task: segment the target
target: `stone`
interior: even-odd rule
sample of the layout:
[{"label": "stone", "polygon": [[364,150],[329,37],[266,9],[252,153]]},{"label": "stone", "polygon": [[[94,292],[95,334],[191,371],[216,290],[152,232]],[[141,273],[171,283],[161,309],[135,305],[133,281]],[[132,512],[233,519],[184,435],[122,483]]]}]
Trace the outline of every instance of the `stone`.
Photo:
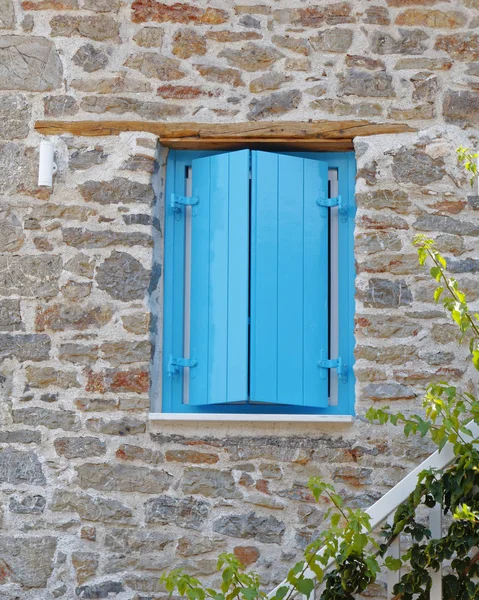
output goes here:
[{"label": "stone", "polygon": [[75,591],[76,596],[85,599],[96,599],[111,598],[110,594],[120,594],[125,590],[122,582],[108,580],[103,582],[95,584],[81,586],[76,588]]},{"label": "stone", "polygon": [[464,91],[447,91],[443,100],[443,114],[447,123],[451,123],[463,127],[475,127],[479,126],[479,93]]},{"label": "stone", "polygon": [[108,323],[112,317],[112,310],[110,306],[106,305],[99,306],[91,305],[82,305],[65,303],[63,304],[53,304],[45,306],[38,306],[35,321],[35,327],[37,332],[75,330],[81,331],[93,328],[97,329]]},{"label": "stone", "polygon": [[[127,332],[139,335],[147,334],[149,330],[150,318],[149,313],[144,313],[141,312],[137,313],[133,313],[125,315],[121,317],[123,327]],[[0,312],[1,310],[1,304],[0,306]]]},{"label": "stone", "polygon": [[360,467],[349,465],[343,465],[333,469],[333,476],[335,481],[337,480],[344,483],[358,487],[363,486],[371,485],[372,483],[371,475],[374,470],[370,468]]},{"label": "stone", "polygon": [[115,457],[120,460],[131,461],[141,460],[140,461],[155,465],[163,463],[163,455],[158,451],[130,444],[122,444],[115,453]]},{"label": "stone", "polygon": [[53,492],[53,498],[48,508],[53,511],[70,511],[77,512],[80,517],[87,521],[106,523],[122,523],[127,524],[131,523],[132,514],[132,510],[128,507],[114,499],[91,495],[84,493],[71,492],[66,490],[56,489]]},{"label": "stone", "polygon": [[411,206],[407,193],[403,190],[395,189],[381,189],[372,191],[359,193],[356,194],[356,200],[357,206],[366,209],[382,210],[383,208],[390,209],[399,214],[409,214]]},{"label": "stone", "polygon": [[51,367],[41,367],[27,366],[25,371],[27,381],[30,387],[35,388],[45,388],[51,386],[67,389],[71,387],[80,387],[79,383],[76,377],[76,372],[72,371],[58,370]]},{"label": "stone", "polygon": [[123,342],[111,342],[102,344],[101,349],[102,353],[102,357],[114,366],[138,362],[149,362],[151,351],[151,343],[148,341],[129,342],[125,341]]},{"label": "stone", "polygon": [[97,268],[96,280],[99,288],[107,292],[112,298],[124,301],[139,300],[143,299],[148,288],[150,280],[150,272],[140,262],[128,253],[115,251]]},{"label": "stone", "polygon": [[140,394],[143,393],[148,393],[150,380],[146,364],[144,369],[139,368],[128,370],[108,369],[97,373],[90,371],[88,374],[88,381],[86,387],[86,391],[104,393],[109,392],[131,392]]},{"label": "stone", "polygon": [[78,0],[22,0],[21,4],[24,11],[25,10],[74,10],[79,8],[78,4]]},{"label": "stone", "polygon": [[0,240],[0,252],[14,252],[20,249],[24,243],[25,237],[21,223],[16,215],[8,211],[2,211],[0,214],[0,227],[2,231],[2,237]]},{"label": "stone", "polygon": [[243,81],[241,71],[236,69],[215,67],[216,66],[200,65],[196,64],[194,66],[202,77],[209,81],[219,83],[232,85],[234,87],[239,87],[245,85]]},{"label": "stone", "polygon": [[105,12],[118,12],[122,5],[121,0],[83,0],[83,7],[84,9],[102,13]]},{"label": "stone", "polygon": [[479,225],[469,220],[465,221],[461,221],[448,216],[432,215],[425,215],[418,218],[413,224],[414,228],[421,231],[427,231],[442,232],[456,235],[478,237],[479,235]]},{"label": "stone", "polygon": [[20,423],[33,426],[43,426],[49,429],[62,429],[68,431],[78,431],[82,426],[77,414],[73,411],[67,410],[55,410],[39,407],[28,407],[26,408],[13,409],[12,415],[14,423]]},{"label": "stone", "polygon": [[[184,107],[176,105],[159,102],[142,101],[135,98],[111,96],[112,97],[100,96],[87,96],[82,99],[81,104],[81,108],[87,112],[98,114],[102,114],[109,112],[116,114],[135,113],[143,118],[153,120],[163,120],[169,117],[181,116],[184,112]],[[130,182],[134,184],[137,182]]]},{"label": "stone", "polygon": [[0,567],[2,574],[2,584],[9,580],[20,585],[24,588],[45,588],[54,566],[53,560],[57,545],[57,538],[48,536],[38,537],[16,537],[0,536]]},{"label": "stone", "polygon": [[78,253],[64,265],[64,269],[75,274],[76,275],[86,277],[92,280],[94,273],[95,259],[87,255],[82,253]]},{"label": "stone", "polygon": [[372,6],[365,11],[365,16],[363,20],[364,22],[369,24],[388,25],[390,24],[390,15],[388,10],[386,7],[376,6]]},{"label": "stone", "polygon": [[369,103],[352,104],[341,100],[333,99],[319,99],[321,100],[316,100],[310,103],[311,108],[320,110],[326,112],[343,116],[348,115],[353,115],[365,117],[366,116],[377,116],[382,114],[382,105]]},{"label": "stone", "polygon": [[18,514],[39,514],[43,513],[46,505],[46,498],[40,495],[26,495],[19,499],[13,496],[9,498],[9,511]]},{"label": "stone", "polygon": [[87,221],[90,216],[94,216],[98,213],[94,208],[77,205],[61,205],[50,203],[46,203],[38,206],[34,206],[30,215],[32,218],[40,220],[48,220],[57,219]]},{"label": "stone", "polygon": [[73,116],[78,112],[79,108],[77,101],[73,96],[67,95],[61,95],[59,96],[48,96],[43,99],[44,107],[44,113],[45,117],[58,117]]},{"label": "stone", "polygon": [[446,364],[450,364],[454,361],[455,357],[454,353],[450,352],[442,351],[437,351],[435,352],[428,352],[420,354],[420,358],[429,364],[433,366]]},{"label": "stone", "polygon": [[347,2],[337,2],[339,3],[330,4],[326,6],[312,6],[304,8],[282,9],[274,10],[273,13],[274,20],[280,23],[285,24],[289,23],[293,25],[307,27],[320,27],[326,24],[332,25],[342,23],[351,23],[355,20],[351,13],[352,6]]},{"label": "stone", "polygon": [[103,41],[108,40],[120,43],[118,22],[112,17],[108,15],[82,16],[73,16],[60,14],[55,16],[50,20],[51,34],[53,36],[73,37],[78,36],[85,37],[97,41]]},{"label": "stone", "polygon": [[219,58],[225,58],[230,65],[249,72],[262,71],[270,70],[276,61],[285,56],[276,49],[250,42],[238,50],[231,48],[224,49],[218,55]]},{"label": "stone", "polygon": [[438,80],[436,74],[421,71],[410,77],[415,89],[413,93],[413,100],[418,101],[434,102],[436,98],[438,87]]},{"label": "stone", "polygon": [[174,522],[177,526],[189,529],[200,530],[208,517],[210,510],[210,504],[205,501],[196,499],[192,497],[178,498],[169,495],[165,495],[149,499],[145,504],[145,520],[147,524],[152,524],[167,525]]},{"label": "stone", "polygon": [[472,258],[466,258],[461,260],[448,260],[447,265],[448,270],[453,273],[475,273],[479,271],[479,260]]},{"label": "stone", "polygon": [[62,260],[60,256],[48,255],[40,255],[36,256],[22,255],[6,256],[0,256],[0,296],[18,295],[23,297],[44,298],[55,297],[58,293],[58,281],[62,268]]},{"label": "stone", "polygon": [[368,254],[393,250],[399,251],[402,247],[402,243],[399,237],[394,232],[380,231],[369,232],[357,234],[355,240],[355,248],[356,252]]},{"label": "stone", "polygon": [[398,25],[413,26],[419,26],[435,28],[448,29],[462,28],[466,25],[467,21],[465,14],[457,11],[445,11],[416,8],[412,8],[404,11],[397,16],[395,22]]},{"label": "stone", "polygon": [[415,70],[419,69],[436,70],[447,71],[451,68],[453,64],[451,60],[439,58],[416,57],[414,58],[403,58],[399,59],[394,68],[396,70]]},{"label": "stone", "polygon": [[80,535],[81,539],[85,539],[89,541],[96,541],[97,537],[96,530],[96,528],[91,526],[85,526],[81,528]]},{"label": "stone", "polygon": [[290,111],[298,107],[301,101],[302,93],[298,90],[289,90],[291,91],[275,92],[265,97],[258,99],[254,98],[249,104],[250,110],[247,115],[248,120],[266,120],[276,115],[280,115]]},{"label": "stone", "polygon": [[24,324],[23,324],[19,300],[12,300],[6,299],[0,301],[0,331],[20,331],[24,329]]},{"label": "stone", "polygon": [[13,29],[15,24],[15,16],[13,4],[13,0],[0,0],[0,29]]},{"label": "stone", "polygon": [[211,538],[202,536],[196,534],[193,536],[182,536],[178,541],[176,553],[178,556],[188,557],[206,553],[225,547],[225,540],[220,537]]},{"label": "stone", "polygon": [[384,62],[380,60],[376,60],[369,57],[358,55],[351,55],[347,54],[345,60],[346,66],[353,68],[360,68],[370,70],[385,70],[386,68]]},{"label": "stone", "polygon": [[39,361],[46,360],[50,357],[51,343],[50,339],[47,335],[25,334],[14,335],[10,334],[0,334],[0,360],[14,357],[21,362],[26,361]]},{"label": "stone", "polygon": [[106,248],[110,246],[124,246],[131,247],[137,245],[145,247],[150,247],[154,244],[150,234],[139,232],[120,232],[108,230],[91,230],[80,228],[65,228],[61,230],[64,243],[72,247],[85,249],[98,248]]},{"label": "stone", "polygon": [[363,400],[381,401],[404,400],[411,400],[416,398],[416,394],[408,387],[404,385],[396,383],[370,383],[362,390],[361,395]]},{"label": "stone", "polygon": [[417,256],[413,254],[407,254],[403,252],[399,255],[395,253],[391,255],[385,253],[372,256],[368,256],[364,259],[358,262],[358,272],[386,273],[396,275],[403,275],[420,274],[421,270],[417,260]]},{"label": "stone", "polygon": [[244,538],[254,538],[259,541],[265,543],[281,543],[286,528],[284,524],[273,516],[266,517],[264,516],[258,516],[253,512],[240,515],[230,515],[222,517],[213,522],[213,531],[233,537]]},{"label": "stone", "polygon": [[222,24],[228,20],[228,15],[226,11],[215,8],[208,8],[204,10],[189,4],[181,3],[177,2],[171,5],[167,5],[163,3],[152,0],[135,0],[132,5],[132,21],[138,23],[149,21],[179,23],[187,23],[213,25]]},{"label": "stone", "polygon": [[237,559],[246,567],[257,562],[260,556],[260,552],[258,548],[254,546],[237,546],[233,548],[233,552]]},{"label": "stone", "polygon": [[395,154],[393,158],[392,173],[397,182],[403,182],[412,183],[423,186],[441,180],[446,173],[445,171],[444,158],[440,158],[434,159],[424,152],[413,147],[402,146]]},{"label": "stone", "polygon": [[350,69],[344,73],[340,73],[339,78],[340,85],[339,90],[340,94],[345,95],[354,95],[362,97],[395,97],[396,95],[392,82],[392,77],[388,73],[382,72],[377,72],[371,73],[353,69]]},{"label": "stone", "polygon": [[174,539],[171,534],[166,533],[149,529],[141,529],[129,530],[114,528],[107,532],[105,539],[105,547],[113,552],[128,553],[134,552],[149,553],[155,553],[168,549],[173,545]]},{"label": "stone", "polygon": [[51,91],[61,86],[63,77],[62,64],[53,42],[44,37],[34,36],[8,35],[0,35],[0,90],[9,90],[39,92]]},{"label": "stone", "polygon": [[206,54],[207,48],[205,37],[191,29],[179,29],[173,37],[172,53],[176,56],[182,59],[187,59],[194,55],[202,55]]},{"label": "stone", "polygon": [[80,584],[95,576],[99,565],[99,555],[89,552],[72,552],[72,564],[75,570],[76,574],[77,583]]},{"label": "stone", "polygon": [[75,405],[79,410],[87,412],[97,412],[112,411],[118,410],[119,404],[119,399],[92,398],[79,398],[75,401]]},{"label": "stone", "polygon": [[43,486],[47,483],[38,457],[33,451],[21,451],[8,447],[0,449],[0,482],[15,485],[26,484]]},{"label": "stone", "polygon": [[[129,157],[122,165],[122,169],[133,171],[143,171],[152,174],[155,172],[156,166],[155,158],[148,155],[136,154]],[[121,215],[126,224],[136,224],[149,225],[153,224],[153,216],[146,214],[139,215],[137,214],[133,214],[129,215]],[[163,87],[163,89],[170,88],[172,93],[172,97],[183,98],[183,93],[186,92],[186,98],[189,98],[188,91],[190,86],[175,86],[169,85]],[[162,87],[156,89],[159,96],[161,91]],[[179,95],[177,97],[175,91],[177,91]],[[165,97],[170,97],[167,94]],[[155,219],[155,226],[157,223]]]},{"label": "stone", "polygon": [[[121,75],[110,77],[103,77],[99,79],[93,79],[89,77],[78,79],[74,79],[70,84],[72,88],[82,92],[94,92],[100,94],[133,93],[151,92],[151,87],[150,83],[138,80],[133,78],[128,75],[121,74]],[[84,106],[88,106],[88,103],[92,104],[92,99],[86,99],[88,102],[84,103]],[[126,101],[127,99],[115,98],[113,102],[122,100]],[[90,106],[90,112],[94,112],[93,106]]]},{"label": "stone", "polygon": [[263,75],[251,81],[249,88],[250,92],[255,93],[261,93],[265,91],[272,90],[276,90],[280,88],[282,84],[292,81],[292,77],[283,73],[274,72],[270,72]]},{"label": "stone", "polygon": [[92,286],[91,282],[78,282],[73,280],[69,280],[61,289],[62,293],[65,297],[67,299],[74,302],[83,300],[91,294]]},{"label": "stone", "polygon": [[190,467],[183,470],[182,483],[182,490],[184,494],[200,494],[204,496],[226,498],[242,498],[242,494],[236,489],[234,478],[230,472],[204,468]]},{"label": "stone", "polygon": [[232,43],[236,42],[243,41],[257,40],[262,38],[262,35],[260,33],[251,31],[239,31],[221,30],[219,31],[210,31],[206,32],[206,38],[214,40],[221,43]]},{"label": "stone", "polygon": [[399,308],[397,307],[411,304],[413,299],[409,288],[405,281],[399,280],[392,281],[387,279],[371,278],[369,281],[369,286],[364,294],[358,292],[359,299],[363,301],[364,305],[368,307],[379,308]]},{"label": "stone", "polygon": [[376,364],[389,364],[402,365],[408,361],[417,359],[417,347],[410,345],[395,344],[394,346],[378,347],[374,346],[358,345],[355,348],[355,355],[356,359],[362,359],[367,360]]},{"label": "stone", "polygon": [[395,54],[418,55],[425,53],[429,36],[422,29],[404,29],[398,28],[399,38],[391,36],[389,33],[375,30],[371,36],[371,49],[373,53],[382,55]]},{"label": "stone", "polygon": [[41,435],[40,431],[28,430],[15,430],[11,429],[6,431],[0,431],[0,443],[5,444],[41,444]]},{"label": "stone", "polygon": [[308,40],[315,51],[320,52],[343,53],[348,51],[352,43],[353,37],[353,31],[349,29],[339,28],[328,28]]},{"label": "stone", "polygon": [[284,48],[293,52],[307,56],[310,54],[310,47],[307,40],[300,38],[292,37],[288,35],[285,36],[275,35],[272,38],[272,42],[279,47]]},{"label": "stone", "polygon": [[133,36],[133,40],[141,47],[154,48],[161,48],[163,43],[164,35],[164,31],[162,28],[154,27],[145,27],[140,30]]},{"label": "stone", "polygon": [[165,453],[165,457],[166,461],[171,462],[189,463],[198,464],[216,464],[219,460],[219,456],[214,453],[201,452],[194,450],[167,450]]},{"label": "stone", "polygon": [[154,193],[151,185],[139,183],[126,178],[117,177],[107,181],[87,181],[79,186],[80,193],[86,202],[93,202],[104,205],[122,203],[141,203],[151,205],[154,200]]},{"label": "stone", "polygon": [[146,426],[144,421],[128,417],[124,417],[120,419],[107,420],[96,418],[87,419],[86,425],[87,429],[93,432],[108,435],[119,435],[119,436],[140,434],[146,432]]},{"label": "stone", "polygon": [[72,58],[73,63],[81,68],[86,72],[90,73],[104,68],[108,62],[108,55],[103,50],[96,48],[93,44],[89,43],[80,47],[75,53]]},{"label": "stone", "polygon": [[470,32],[460,33],[455,33],[451,35],[439,35],[436,39],[434,50],[444,50],[454,59],[460,61],[471,62],[479,60],[479,35],[471,31]]},{"label": "stone", "polygon": [[147,53],[140,53],[129,57],[125,63],[125,66],[138,70],[144,75],[149,78],[156,78],[162,80],[170,81],[180,79],[186,75],[180,68],[180,61],[153,53]]},{"label": "stone", "polygon": [[415,320],[402,316],[393,316],[370,314],[356,315],[356,331],[367,337],[388,338],[402,338],[415,337],[422,328],[417,324]]},{"label": "stone", "polygon": [[271,12],[271,7],[267,5],[263,4],[247,5],[239,4],[235,4],[234,9],[236,15],[241,15],[245,14],[249,15],[253,14],[262,15],[269,15]]},{"label": "stone", "polygon": [[[31,117],[31,107],[25,96],[18,94],[14,95],[4,95],[0,96],[0,138],[6,140],[21,139],[26,138],[30,129],[29,124]],[[1,4],[2,0],[0,0],[0,23],[1,25],[2,14],[1,12],[2,8]]]},{"label": "stone", "polygon": [[41,252],[51,252],[53,249],[53,245],[48,241],[47,237],[37,236],[33,238],[33,242],[36,249]]},{"label": "stone", "polygon": [[244,27],[249,28],[253,28],[260,29],[261,27],[261,22],[257,19],[256,19],[249,15],[245,15],[239,20],[239,24]]},{"label": "stone", "polygon": [[406,121],[418,119],[431,119],[435,117],[435,109],[433,105],[429,104],[425,104],[407,108],[391,107],[388,111],[388,117],[400,121]]},{"label": "stone", "polygon": [[68,459],[79,458],[83,458],[95,456],[103,456],[106,452],[106,443],[97,438],[85,436],[83,437],[64,437],[55,439],[54,444],[55,449],[58,455],[63,456]]},{"label": "stone", "polygon": [[369,213],[361,216],[357,219],[358,223],[362,228],[369,229],[386,229],[390,228],[398,230],[405,230],[409,229],[408,223],[402,218],[385,214],[377,213]]}]

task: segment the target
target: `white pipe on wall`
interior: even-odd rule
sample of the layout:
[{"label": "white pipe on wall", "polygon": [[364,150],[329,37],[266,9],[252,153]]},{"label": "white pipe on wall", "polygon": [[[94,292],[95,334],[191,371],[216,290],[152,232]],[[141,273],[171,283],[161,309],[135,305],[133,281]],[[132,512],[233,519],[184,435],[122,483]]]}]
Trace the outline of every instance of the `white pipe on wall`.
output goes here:
[{"label": "white pipe on wall", "polygon": [[57,166],[54,161],[55,146],[52,142],[44,140],[40,142],[39,159],[39,163],[38,186],[52,187],[53,180],[53,176],[57,171]]}]

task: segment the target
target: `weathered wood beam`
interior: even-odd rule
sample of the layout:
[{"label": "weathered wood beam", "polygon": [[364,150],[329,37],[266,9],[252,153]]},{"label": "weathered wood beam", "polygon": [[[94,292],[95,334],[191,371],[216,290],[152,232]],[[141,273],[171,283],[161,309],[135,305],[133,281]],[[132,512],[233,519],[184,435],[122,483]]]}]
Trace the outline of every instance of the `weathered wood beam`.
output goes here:
[{"label": "weathered wood beam", "polygon": [[164,146],[181,149],[208,149],[231,148],[247,146],[264,147],[268,145],[309,150],[349,150],[353,148],[352,139],[357,136],[411,132],[416,130],[403,123],[375,123],[364,120],[295,122],[282,121],[253,123],[249,122],[228,124],[184,123],[166,123],[142,121],[37,121],[34,128],[43,135],[56,135],[68,133],[78,136],[102,136],[117,135],[123,132],[148,132],[157,135]]}]

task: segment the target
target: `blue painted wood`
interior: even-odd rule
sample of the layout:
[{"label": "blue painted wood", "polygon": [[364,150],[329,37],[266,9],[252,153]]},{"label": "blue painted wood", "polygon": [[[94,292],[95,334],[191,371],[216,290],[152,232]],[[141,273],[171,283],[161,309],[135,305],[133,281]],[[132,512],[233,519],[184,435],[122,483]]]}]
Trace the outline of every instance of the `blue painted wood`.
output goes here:
[{"label": "blue painted wood", "polygon": [[200,199],[192,220],[191,259],[191,304],[190,337],[191,356],[197,360],[198,365],[190,370],[189,401],[190,405],[204,405],[245,401],[247,397],[248,353],[248,280],[249,244],[249,151],[241,151],[193,160],[193,194]]},{"label": "blue painted wood", "polygon": [[322,216],[316,201],[322,190],[327,190],[327,163],[284,155],[253,151],[251,291],[251,401],[314,407],[328,407],[328,380],[322,378],[317,363],[323,352],[328,350],[328,257],[329,249],[328,220]]}]

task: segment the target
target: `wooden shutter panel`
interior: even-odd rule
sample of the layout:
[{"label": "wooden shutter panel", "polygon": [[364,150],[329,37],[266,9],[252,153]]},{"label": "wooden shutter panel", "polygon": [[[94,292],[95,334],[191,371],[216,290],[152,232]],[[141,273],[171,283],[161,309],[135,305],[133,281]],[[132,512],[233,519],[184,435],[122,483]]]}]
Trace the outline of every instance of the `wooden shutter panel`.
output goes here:
[{"label": "wooden shutter panel", "polygon": [[278,154],[254,151],[252,155],[251,276],[251,372],[250,395],[252,401],[315,407],[328,407],[328,379],[317,365],[319,358],[328,358],[329,322],[328,308],[329,230],[328,220],[324,210],[315,202],[321,195],[327,199],[328,181],[328,167],[324,162]]},{"label": "wooden shutter panel", "polygon": [[191,232],[191,272],[190,355],[198,362],[189,372],[189,404],[201,405],[243,401],[247,400],[248,380],[248,305],[249,237],[249,151],[245,150],[193,160],[192,172],[193,182],[193,194],[200,201],[193,209]]}]

